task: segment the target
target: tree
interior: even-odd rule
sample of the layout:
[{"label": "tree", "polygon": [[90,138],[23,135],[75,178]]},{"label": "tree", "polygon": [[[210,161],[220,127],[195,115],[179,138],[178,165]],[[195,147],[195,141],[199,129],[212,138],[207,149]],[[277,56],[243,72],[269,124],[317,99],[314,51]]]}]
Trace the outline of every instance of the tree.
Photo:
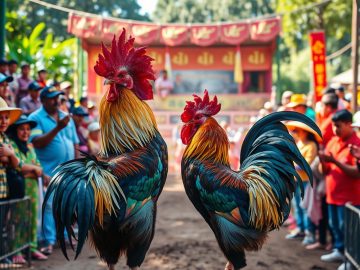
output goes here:
[{"label": "tree", "polygon": [[221,1],[215,0],[158,0],[154,13],[152,17],[154,21],[162,23],[196,23],[228,21],[239,21],[237,20],[273,13],[275,6],[274,0],[253,0],[249,1],[243,0],[225,0]]},{"label": "tree", "polygon": [[26,36],[20,39],[7,40],[8,54],[8,58],[16,60],[20,63],[22,62],[26,62],[30,64],[35,73],[40,68],[46,67],[53,75],[53,80],[59,80],[63,79],[72,80],[71,76],[73,69],[73,63],[71,62],[73,51],[74,51],[72,47],[75,45],[76,38],[67,39],[61,42],[54,41],[52,33],[46,35],[45,39],[41,39],[41,34],[45,28],[45,24],[40,22],[33,30],[29,36]]},{"label": "tree", "polygon": [[[68,15],[66,12],[44,7],[35,3],[19,0],[7,0],[7,8],[10,13],[14,12],[27,18],[26,22],[33,28],[40,23],[43,22],[47,25],[46,33],[55,33],[55,39],[63,40],[72,36],[67,31],[67,21]],[[149,17],[148,14],[140,15],[140,7],[136,0],[119,1],[107,0],[47,0],[47,2],[72,9],[105,16],[110,16],[123,19],[129,19],[145,21],[149,21]],[[45,32],[42,34],[44,38]]]}]

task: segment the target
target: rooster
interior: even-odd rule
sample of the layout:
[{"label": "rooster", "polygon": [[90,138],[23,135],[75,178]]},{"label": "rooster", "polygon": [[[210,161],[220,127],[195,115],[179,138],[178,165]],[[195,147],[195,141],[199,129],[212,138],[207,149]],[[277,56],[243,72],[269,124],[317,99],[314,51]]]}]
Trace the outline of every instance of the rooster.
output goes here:
[{"label": "rooster", "polygon": [[206,89],[202,98],[194,94],[194,101],[188,102],[181,117],[184,124],[181,131],[181,138],[186,147],[181,163],[182,177],[186,194],[208,224],[214,233],[218,243],[228,262],[224,269],[239,269],[245,267],[246,263],[244,250],[250,250],[255,251],[261,248],[267,236],[268,232],[279,227],[288,217],[290,210],[290,205],[293,194],[299,184],[302,190],[302,182],[294,167],[295,162],[311,177],[311,169],[301,155],[294,141],[281,121],[290,120],[303,122],[320,134],[320,131],[314,122],[305,116],[294,112],[278,112],[267,116],[258,121],[249,131],[243,143],[240,158],[241,164],[240,171],[234,171],[230,168],[228,151],[229,143],[226,133],[212,116],[216,115],[222,106],[218,103],[216,95],[211,101]]},{"label": "rooster", "polygon": [[110,51],[102,43],[102,51],[94,68],[97,74],[105,78],[105,84],[110,85],[100,104],[99,110],[101,133],[101,143],[99,155],[93,156],[86,155],[82,158],[69,161],[59,166],[46,194],[44,206],[50,195],[54,192],[53,209],[57,232],[57,238],[64,255],[68,260],[65,243],[64,229],[67,233],[71,247],[74,249],[71,238],[75,236],[73,226],[77,221],[78,227],[77,245],[75,259],[77,258],[89,233],[91,242],[102,260],[108,264],[109,269],[113,269],[121,255],[127,255],[127,265],[132,269],[137,269],[142,263],[153,239],[158,199],[166,180],[168,165],[167,147],[158,130],[153,112],[144,100],[152,99],[153,95],[150,80],[154,80],[154,75],[151,64],[152,58],[146,55],[146,48],[133,48],[134,38],[126,39],[126,33],[124,29],[117,42],[114,35]]}]

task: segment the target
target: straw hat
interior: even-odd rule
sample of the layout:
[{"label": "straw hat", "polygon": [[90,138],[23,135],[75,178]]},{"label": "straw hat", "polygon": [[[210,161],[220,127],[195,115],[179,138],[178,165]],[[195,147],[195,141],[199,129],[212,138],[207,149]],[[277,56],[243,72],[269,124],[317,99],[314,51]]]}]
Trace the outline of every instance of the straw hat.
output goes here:
[{"label": "straw hat", "polygon": [[305,105],[306,107],[307,102],[307,98],[305,94],[293,94],[290,99],[290,103],[287,104],[286,107],[291,108],[301,105]]},{"label": "straw hat", "polygon": [[8,111],[9,113],[9,125],[13,123],[21,116],[22,112],[23,111],[19,108],[8,107],[7,103],[6,102],[3,98],[0,97],[0,112],[4,112]]},{"label": "straw hat", "polygon": [[302,129],[314,135],[317,142],[322,142],[322,139],[315,131],[305,124],[300,122],[294,121],[289,121],[285,123],[286,127],[290,130],[294,130],[296,128]]}]

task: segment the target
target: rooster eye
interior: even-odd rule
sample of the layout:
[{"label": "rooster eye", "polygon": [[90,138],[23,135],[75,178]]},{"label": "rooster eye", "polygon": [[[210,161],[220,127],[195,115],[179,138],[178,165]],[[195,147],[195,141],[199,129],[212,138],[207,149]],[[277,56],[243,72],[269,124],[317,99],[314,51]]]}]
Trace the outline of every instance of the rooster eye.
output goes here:
[{"label": "rooster eye", "polygon": [[123,78],[124,76],[124,74],[120,73],[119,75],[118,73],[118,78]]}]

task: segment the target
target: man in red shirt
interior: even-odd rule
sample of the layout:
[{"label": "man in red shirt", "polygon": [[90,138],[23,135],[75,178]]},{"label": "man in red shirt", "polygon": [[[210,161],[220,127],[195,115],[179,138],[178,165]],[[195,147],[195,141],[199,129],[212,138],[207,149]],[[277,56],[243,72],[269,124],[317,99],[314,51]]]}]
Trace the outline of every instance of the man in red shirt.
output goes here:
[{"label": "man in red shirt", "polygon": [[322,133],[323,139],[323,147],[325,148],[327,144],[331,139],[334,135],[333,129],[332,126],[332,118],[333,114],[337,111],[338,107],[338,97],[335,95],[337,94],[329,93],[328,94],[324,94],[321,101],[321,109],[316,121]]},{"label": "man in red shirt", "polygon": [[334,249],[332,253],[321,256],[321,260],[330,262],[343,260],[344,240],[343,234],[344,226],[344,210],[346,202],[350,202],[355,206],[360,206],[360,175],[356,163],[356,159],[350,152],[350,145],[360,146],[360,141],[353,129],[352,124],[352,114],[346,110],[339,110],[332,117],[332,124],[335,135],[327,144],[324,152],[320,152],[319,156],[322,163],[322,169],[325,174],[326,184],[326,201],[328,205],[329,223],[333,233],[334,241]]}]

